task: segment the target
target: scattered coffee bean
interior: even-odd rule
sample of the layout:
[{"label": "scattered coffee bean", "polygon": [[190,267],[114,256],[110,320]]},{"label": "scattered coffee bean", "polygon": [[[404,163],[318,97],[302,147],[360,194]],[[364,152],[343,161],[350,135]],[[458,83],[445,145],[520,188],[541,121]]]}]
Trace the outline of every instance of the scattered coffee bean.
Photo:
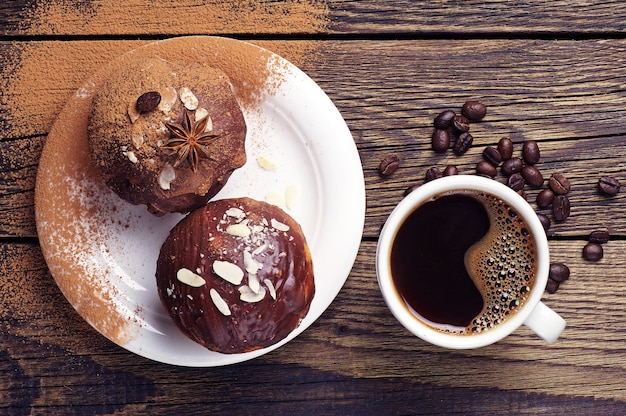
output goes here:
[{"label": "scattered coffee bean", "polygon": [[548,279],[548,281],[546,285],[546,291],[550,294],[555,294],[558,289],[560,285],[560,282],[550,279]]},{"label": "scattered coffee bean", "polygon": [[589,236],[589,242],[600,244],[604,244],[608,242],[610,239],[610,235],[608,231],[609,230],[597,230],[592,232]]},{"label": "scattered coffee bean", "polygon": [[551,189],[547,188],[539,192],[536,198],[536,203],[539,208],[545,208],[549,207],[552,203],[554,199],[555,195],[553,191]]},{"label": "scattered coffee bean", "polygon": [[535,188],[538,188],[542,186],[544,182],[543,176],[539,170],[534,166],[532,165],[527,165],[522,168],[521,173],[526,182],[531,186]]},{"label": "scattered coffee bean", "polygon": [[452,121],[452,125],[456,131],[461,133],[469,131],[470,127],[469,121],[465,116],[461,115],[455,115]]},{"label": "scattered coffee bean", "polygon": [[442,177],[442,173],[439,168],[435,167],[430,167],[426,172],[425,177],[425,181],[428,182]]},{"label": "scattered coffee bean", "polygon": [[443,172],[443,176],[451,176],[458,175],[458,170],[456,166],[452,165],[447,165]]},{"label": "scattered coffee bean", "polygon": [[385,157],[380,163],[379,168],[379,172],[382,176],[386,177],[391,175],[398,169],[399,165],[399,157],[394,154]]},{"label": "scattered coffee bean", "polygon": [[498,144],[497,149],[499,152],[503,161],[507,160],[512,158],[513,152],[513,143],[511,139],[507,137],[501,138]]},{"label": "scattered coffee bean", "polygon": [[551,221],[549,217],[547,215],[543,214],[537,214],[538,217],[545,231],[548,231],[551,225]]},{"label": "scattered coffee bean", "polygon": [[405,189],[404,193],[403,191],[403,196],[405,196],[405,197],[415,190],[421,186],[422,185],[418,183],[413,185],[412,185]]},{"label": "scattered coffee bean", "polygon": [[529,140],[524,142],[522,150],[522,158],[526,163],[531,165],[535,164],[539,161],[540,157],[540,151],[537,142],[533,140]]},{"label": "scattered coffee bean", "polygon": [[560,222],[565,221],[569,217],[570,213],[570,202],[566,195],[557,195],[553,201],[552,207],[553,213],[555,220]]},{"label": "scattered coffee bean", "polygon": [[495,166],[489,162],[485,160],[481,160],[477,165],[476,167],[476,171],[478,174],[486,176],[492,178],[496,176],[497,174],[497,170]]},{"label": "scattered coffee bean", "polygon": [[458,156],[463,154],[471,147],[473,140],[472,135],[467,132],[463,132],[458,138],[455,143],[454,148],[454,153]]},{"label": "scattered coffee bean", "polygon": [[600,244],[596,243],[589,242],[584,246],[583,251],[583,255],[582,253],[584,259],[589,261],[596,262],[602,259],[603,255],[603,249]]},{"label": "scattered coffee bean", "polygon": [[484,118],[486,114],[487,110],[486,105],[479,101],[466,101],[462,107],[462,111],[461,112],[468,120],[473,121],[478,121]]},{"label": "scattered coffee bean", "polygon": [[495,167],[500,166],[498,165],[502,162],[502,158],[499,152],[495,147],[492,146],[488,146],[484,149],[483,154],[483,158],[490,163]]},{"label": "scattered coffee bean", "polygon": [[616,179],[608,176],[604,176],[599,179],[598,183],[598,187],[601,192],[607,195],[611,196],[615,195],[619,192],[620,188],[620,182]]},{"label": "scattered coffee bean", "polygon": [[444,152],[450,147],[450,135],[448,130],[440,129],[435,129],[432,136],[432,148],[434,151],[439,153]]},{"label": "scattered coffee bean", "polygon": [[508,179],[507,183],[510,188],[516,191],[518,191],[522,190],[525,184],[525,183],[524,179],[520,173],[513,173]]},{"label": "scattered coffee bean", "polygon": [[570,270],[565,264],[561,263],[551,263],[549,269],[549,279],[553,280],[560,283],[565,281],[569,279],[570,275]]},{"label": "scattered coffee bean", "polygon": [[136,110],[140,113],[144,113],[149,112],[155,109],[161,101],[161,97],[160,93],[155,91],[150,91],[152,92],[147,92],[141,95],[137,100],[135,106]]},{"label": "scattered coffee bean", "polygon": [[523,167],[523,163],[521,159],[517,157],[516,157],[508,159],[504,162],[501,169],[502,172],[505,176],[509,176],[513,174],[521,171]]},{"label": "scattered coffee bean", "polygon": [[440,129],[446,129],[451,126],[452,121],[456,115],[455,111],[449,110],[445,110],[437,115],[434,120],[434,124],[435,128]]},{"label": "scattered coffee bean", "polygon": [[557,194],[567,194],[570,190],[571,186],[569,181],[563,174],[559,173],[553,173],[549,180],[549,185],[552,190]]}]

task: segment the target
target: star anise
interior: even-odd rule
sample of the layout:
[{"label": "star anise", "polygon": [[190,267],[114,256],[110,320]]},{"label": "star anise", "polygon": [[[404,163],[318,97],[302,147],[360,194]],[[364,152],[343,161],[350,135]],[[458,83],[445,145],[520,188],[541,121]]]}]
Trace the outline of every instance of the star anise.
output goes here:
[{"label": "star anise", "polygon": [[176,168],[182,161],[186,159],[195,173],[200,157],[212,159],[206,146],[214,139],[219,135],[205,131],[209,120],[208,115],[199,120],[195,120],[195,113],[192,121],[191,112],[185,109],[182,124],[164,123],[170,133],[170,140],[166,143],[160,146],[163,149],[174,150],[177,154],[177,159],[174,164]]}]

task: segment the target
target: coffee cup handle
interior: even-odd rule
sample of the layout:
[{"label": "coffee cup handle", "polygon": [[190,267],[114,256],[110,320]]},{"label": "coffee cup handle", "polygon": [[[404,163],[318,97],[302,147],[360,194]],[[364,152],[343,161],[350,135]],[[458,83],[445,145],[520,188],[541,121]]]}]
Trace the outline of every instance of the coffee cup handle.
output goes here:
[{"label": "coffee cup handle", "polygon": [[560,335],[566,326],[566,321],[559,315],[540,301],[525,321],[524,324],[532,330],[549,344],[553,343]]}]

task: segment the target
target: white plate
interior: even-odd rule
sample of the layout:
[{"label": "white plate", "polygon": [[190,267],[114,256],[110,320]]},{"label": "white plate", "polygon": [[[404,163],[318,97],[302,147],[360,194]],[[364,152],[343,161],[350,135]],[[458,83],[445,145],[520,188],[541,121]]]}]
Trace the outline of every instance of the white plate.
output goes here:
[{"label": "white plate", "polygon": [[[124,55],[120,60],[144,56],[159,56],[170,59],[205,59],[224,70],[232,80],[239,100],[249,71],[257,71],[260,65],[267,69],[267,81],[254,102],[242,106],[248,125],[247,149],[248,161],[244,167],[236,171],[216,198],[247,196],[262,200],[269,194],[283,195],[289,186],[300,191],[295,203],[287,212],[301,224],[312,253],[315,275],[316,291],[309,312],[299,327],[281,342],[267,348],[243,354],[221,354],[207,350],[182,335],[165,312],[158,297],[154,275],[160,246],[173,226],[182,216],[175,214],[157,218],[148,213],[144,207],[131,205],[121,200],[106,187],[89,162],[86,140],[87,117],[93,95],[106,76],[108,67],[93,75],[74,95],[60,114],[48,137],[42,156],[37,179],[35,200],[37,228],[42,249],[52,275],[66,297],[84,319],[110,340],[137,354],[158,361],[176,365],[204,367],[226,365],[257,357],[283,345],[310,326],[326,309],[341,289],[353,265],[362,236],[365,212],[365,194],[363,173],[355,143],[341,115],[325,93],[305,74],[287,61],[259,47],[235,40],[212,37],[185,37],[152,43]],[[264,157],[276,163],[276,170],[261,169],[256,157]],[[180,52],[194,50],[194,55]]]}]

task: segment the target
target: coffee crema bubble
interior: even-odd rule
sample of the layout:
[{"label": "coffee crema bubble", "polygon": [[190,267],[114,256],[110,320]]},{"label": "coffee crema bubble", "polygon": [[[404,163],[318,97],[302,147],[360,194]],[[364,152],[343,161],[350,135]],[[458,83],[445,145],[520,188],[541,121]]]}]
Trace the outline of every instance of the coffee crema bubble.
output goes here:
[{"label": "coffee crema bubble", "polygon": [[499,198],[486,193],[468,190],[443,193],[418,207],[405,220],[397,234],[392,247],[391,258],[392,277],[398,293],[409,310],[426,324],[442,332],[466,335],[477,334],[488,330],[507,320],[524,305],[535,282],[537,251],[535,241],[524,219],[507,204]]}]

